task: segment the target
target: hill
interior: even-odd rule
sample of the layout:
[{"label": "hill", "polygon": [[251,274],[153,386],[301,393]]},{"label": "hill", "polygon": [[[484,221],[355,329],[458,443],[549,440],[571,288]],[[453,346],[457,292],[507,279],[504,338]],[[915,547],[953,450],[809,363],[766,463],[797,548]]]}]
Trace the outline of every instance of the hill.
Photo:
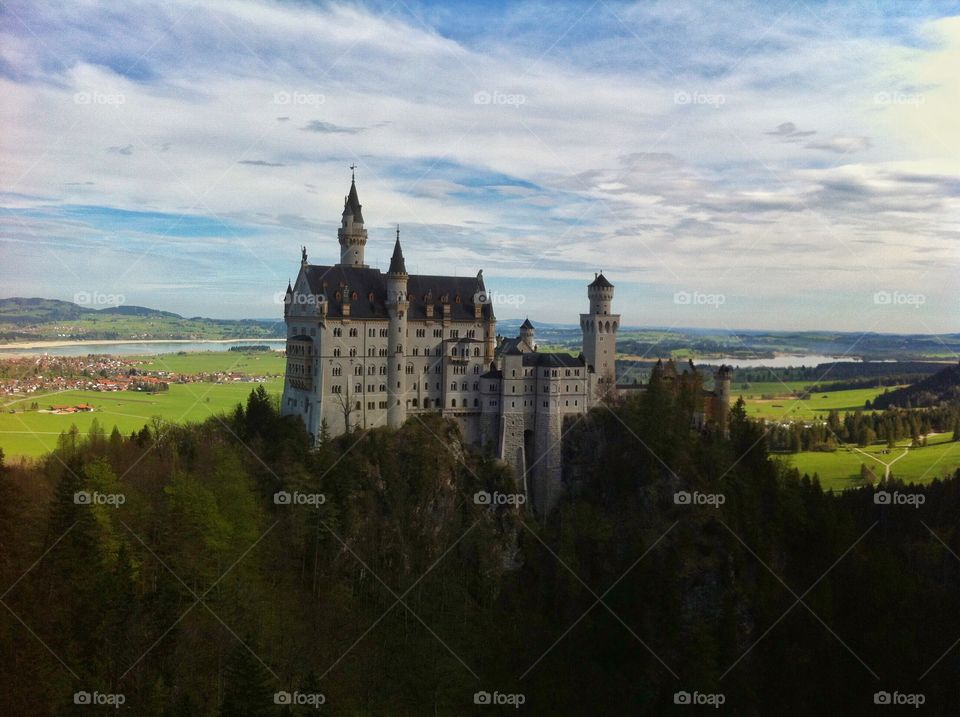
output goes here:
[{"label": "hill", "polygon": [[923,379],[912,385],[883,394],[876,399],[873,404],[873,408],[884,409],[892,406],[905,407],[920,407],[935,406],[945,402],[960,401],[960,363],[947,367],[930,376]]},{"label": "hill", "polygon": [[0,300],[0,343],[17,341],[65,339],[74,340],[214,339],[231,338],[281,338],[284,334],[282,321],[244,319],[240,320],[214,319],[199,317],[186,318],[176,313],[139,306],[125,305],[97,309],[71,302],[53,299],[13,297]]}]

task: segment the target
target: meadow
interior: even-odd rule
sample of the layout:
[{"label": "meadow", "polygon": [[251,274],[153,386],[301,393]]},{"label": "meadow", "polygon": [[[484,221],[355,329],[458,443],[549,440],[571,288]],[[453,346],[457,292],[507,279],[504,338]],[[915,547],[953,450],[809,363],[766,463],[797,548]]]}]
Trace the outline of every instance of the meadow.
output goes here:
[{"label": "meadow", "polygon": [[[59,434],[75,425],[82,434],[88,432],[95,419],[109,435],[115,425],[124,434],[139,430],[156,417],[172,423],[200,422],[212,415],[232,411],[236,404],[243,402],[258,383],[249,381],[233,381],[225,383],[201,382],[170,385],[168,391],[150,394],[132,391],[108,392],[81,391],[77,390],[4,398],[0,404],[0,447],[8,458],[40,456],[55,447]],[[278,352],[239,352],[221,351],[134,357],[148,362],[140,368],[149,371],[167,371],[188,374],[230,372],[252,377],[265,377],[263,384],[271,395],[279,397],[283,386],[284,356]],[[75,405],[87,403],[95,407],[93,412],[58,414],[44,412],[51,405]],[[32,402],[37,402],[41,411],[26,410]]]},{"label": "meadow", "polygon": [[770,382],[749,384],[749,389],[742,389],[735,383],[731,389],[732,401],[743,395],[748,415],[753,418],[763,418],[768,420],[795,419],[811,420],[816,419],[825,419],[832,409],[842,413],[865,409],[866,400],[871,402],[887,388],[867,388],[830,391],[828,385],[823,387],[823,392],[812,393],[808,399],[801,400],[789,394],[793,390],[802,390],[810,381],[795,381],[793,382]]},{"label": "meadow", "polygon": [[862,487],[864,483],[860,476],[861,464],[865,464],[879,479],[883,479],[886,469],[884,464],[890,464],[891,476],[906,482],[927,483],[936,478],[942,478],[960,468],[960,442],[952,441],[952,433],[928,436],[926,447],[909,448],[910,439],[899,441],[896,448],[888,450],[885,445],[872,445],[861,449],[854,447],[842,447],[833,452],[802,452],[794,454],[785,454],[781,457],[789,464],[810,475],[817,473],[824,490],[839,490]]}]

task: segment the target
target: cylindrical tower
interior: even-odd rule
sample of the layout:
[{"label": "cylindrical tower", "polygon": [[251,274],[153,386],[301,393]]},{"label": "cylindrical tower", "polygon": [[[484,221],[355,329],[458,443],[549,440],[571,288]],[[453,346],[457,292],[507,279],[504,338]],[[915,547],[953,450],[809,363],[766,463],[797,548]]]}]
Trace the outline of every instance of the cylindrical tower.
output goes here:
[{"label": "cylindrical tower", "polygon": [[402,426],[406,419],[405,353],[406,349],[407,319],[409,304],[407,296],[408,277],[400,245],[398,228],[395,246],[387,276],[387,297],[386,306],[389,316],[387,372],[388,376],[388,408],[387,419],[389,427],[396,429]]}]

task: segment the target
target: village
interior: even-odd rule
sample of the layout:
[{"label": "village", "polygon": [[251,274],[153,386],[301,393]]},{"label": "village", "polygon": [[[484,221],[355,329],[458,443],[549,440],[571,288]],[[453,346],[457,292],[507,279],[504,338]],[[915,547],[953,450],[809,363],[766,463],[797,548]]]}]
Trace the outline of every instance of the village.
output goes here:
[{"label": "village", "polygon": [[[263,382],[265,377],[230,371],[198,372],[180,372],[164,370],[149,370],[144,368],[150,362],[143,358],[130,358],[101,355],[90,355],[79,357],[42,355],[27,357],[16,357],[0,361],[0,397],[21,399],[35,395],[39,397],[54,393],[77,390],[99,392],[135,391],[145,393],[166,392],[171,384],[212,383]],[[94,407],[86,402],[70,405],[35,401],[30,405],[30,409],[58,413],[75,413],[93,411]]]}]

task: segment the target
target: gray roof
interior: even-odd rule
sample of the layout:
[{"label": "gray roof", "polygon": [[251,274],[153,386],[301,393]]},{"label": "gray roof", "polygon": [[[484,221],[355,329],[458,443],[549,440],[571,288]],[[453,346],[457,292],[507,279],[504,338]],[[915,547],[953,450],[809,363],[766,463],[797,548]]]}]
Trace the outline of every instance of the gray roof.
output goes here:
[{"label": "gray roof", "polygon": [[585,362],[582,355],[575,357],[565,353],[535,352],[523,353],[522,365],[527,366],[533,366],[551,368],[581,368],[585,366]]},{"label": "gray roof", "polygon": [[[378,269],[339,265],[331,266],[307,265],[305,274],[312,294],[323,294],[328,302],[327,317],[342,318],[343,291],[346,286],[357,298],[350,300],[350,317],[358,319],[389,319],[386,307],[386,275]],[[410,304],[407,315],[410,320],[426,320],[426,305],[434,304],[434,319],[442,319],[444,299],[451,305],[451,320],[466,321],[474,319],[474,306],[479,294],[486,294],[482,276],[472,277],[458,277],[410,274],[407,285]],[[480,302],[481,308],[480,316],[487,320],[495,318],[491,303]]]},{"label": "gray roof", "polygon": [[354,181],[352,181],[350,190],[348,195],[345,199],[345,205],[343,215],[349,214],[353,216],[354,222],[362,223],[363,219],[361,211],[361,206]]},{"label": "gray roof", "polygon": [[601,272],[596,277],[594,281],[589,284],[588,287],[612,288],[613,286],[603,275]]},{"label": "gray roof", "polygon": [[534,327],[530,321],[529,322],[529,318],[526,318],[522,325],[521,324],[520,329],[534,329]]},{"label": "gray roof", "polygon": [[405,263],[399,239],[399,228],[398,230],[398,234],[388,270],[388,273],[393,274],[406,274]]}]

